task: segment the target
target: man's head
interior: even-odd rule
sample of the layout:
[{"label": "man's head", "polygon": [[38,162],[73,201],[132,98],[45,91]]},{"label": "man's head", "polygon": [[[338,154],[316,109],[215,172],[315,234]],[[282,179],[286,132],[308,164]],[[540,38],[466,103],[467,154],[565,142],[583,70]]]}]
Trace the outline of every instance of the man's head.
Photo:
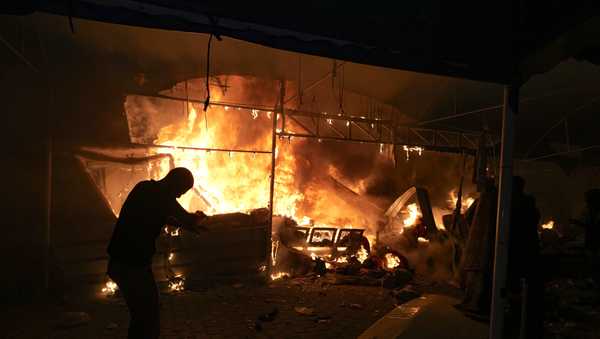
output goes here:
[{"label": "man's head", "polygon": [[187,169],[182,167],[178,167],[171,170],[161,181],[165,186],[168,194],[176,198],[178,198],[192,188],[194,184],[194,179],[192,173]]},{"label": "man's head", "polygon": [[525,179],[519,176],[514,176],[513,179],[513,193],[518,194],[522,194],[524,193],[525,183]]}]

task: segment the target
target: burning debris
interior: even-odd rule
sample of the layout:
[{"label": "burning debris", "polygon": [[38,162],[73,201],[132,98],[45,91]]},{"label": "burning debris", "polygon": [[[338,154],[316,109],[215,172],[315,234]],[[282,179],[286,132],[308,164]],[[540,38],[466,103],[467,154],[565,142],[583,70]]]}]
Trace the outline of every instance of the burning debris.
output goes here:
[{"label": "burning debris", "polygon": [[396,255],[392,253],[386,253],[384,257],[385,263],[385,268],[391,270],[399,266],[400,266],[401,262],[399,257]]},{"label": "burning debris", "polygon": [[169,279],[168,286],[170,291],[173,292],[181,292],[184,290],[185,286],[185,279],[181,274]]},{"label": "burning debris", "polygon": [[541,225],[541,228],[545,230],[552,230],[554,227],[554,222],[555,221],[552,220],[548,221],[548,222]]},{"label": "burning debris", "polygon": [[105,285],[101,290],[104,295],[109,296],[114,296],[118,290],[118,288],[117,284],[113,281],[109,279],[105,284]]},{"label": "burning debris", "polygon": [[277,280],[282,279],[288,277],[290,277],[290,274],[285,272],[279,272],[277,273],[271,274],[271,280]]}]

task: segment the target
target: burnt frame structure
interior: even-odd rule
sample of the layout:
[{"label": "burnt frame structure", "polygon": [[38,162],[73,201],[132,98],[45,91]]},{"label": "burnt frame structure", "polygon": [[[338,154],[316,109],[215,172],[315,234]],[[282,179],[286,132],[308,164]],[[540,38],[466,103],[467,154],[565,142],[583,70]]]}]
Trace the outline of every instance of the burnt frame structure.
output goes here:
[{"label": "burnt frame structure", "polygon": [[[286,108],[286,95],[285,80],[280,80],[278,99],[275,107],[270,107],[238,103],[210,101],[208,106],[219,106],[256,112],[270,112],[272,124],[272,150],[257,150],[206,148],[134,144],[137,147],[160,148],[177,148],[204,151],[271,154],[271,166],[269,196],[269,208],[271,216],[266,235],[266,244],[272,244],[272,221],[274,213],[274,197],[277,139],[308,138],[333,141],[366,143],[383,145],[402,146],[409,152],[410,148],[415,147],[426,150],[453,153],[475,155],[479,148],[480,139],[483,133],[436,129],[424,127],[417,125],[398,124],[395,120],[376,117],[346,115],[341,113],[331,114]],[[199,104],[205,104],[201,100],[171,96],[161,94],[151,95],[144,93],[129,93],[134,95]],[[272,272],[272,260],[267,260],[267,271],[269,277]],[[300,128],[303,132],[287,129],[292,127],[290,121]],[[271,250],[268,245],[266,252],[266,258],[270,258]],[[312,237],[311,231],[306,243],[311,245]],[[312,126],[300,120],[303,119],[310,119]],[[493,148],[495,143],[492,139],[488,147]],[[334,234],[333,244],[338,240]],[[340,122],[343,127],[339,128]]]}]

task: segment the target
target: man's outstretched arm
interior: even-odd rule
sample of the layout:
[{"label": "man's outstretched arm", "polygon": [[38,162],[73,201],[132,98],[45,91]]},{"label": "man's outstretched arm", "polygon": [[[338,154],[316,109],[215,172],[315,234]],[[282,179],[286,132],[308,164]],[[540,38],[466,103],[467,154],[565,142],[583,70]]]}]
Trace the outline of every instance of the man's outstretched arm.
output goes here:
[{"label": "man's outstretched arm", "polygon": [[198,234],[202,231],[208,230],[204,227],[200,227],[200,223],[208,217],[202,212],[198,211],[194,213],[190,213],[183,208],[176,200],[170,208],[170,214],[171,218],[174,219],[176,226],[180,227],[188,231]]}]

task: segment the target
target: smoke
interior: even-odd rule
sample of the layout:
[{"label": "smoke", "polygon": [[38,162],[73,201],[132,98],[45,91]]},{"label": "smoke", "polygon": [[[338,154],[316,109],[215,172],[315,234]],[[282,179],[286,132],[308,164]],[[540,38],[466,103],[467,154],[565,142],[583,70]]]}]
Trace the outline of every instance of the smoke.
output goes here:
[{"label": "smoke", "polygon": [[435,242],[430,242],[418,248],[414,249],[401,248],[397,250],[407,258],[412,269],[414,269],[416,274],[420,276],[426,276],[433,281],[447,281],[451,280],[453,276],[452,267],[452,259],[453,257],[452,248],[448,242],[443,243]]}]

